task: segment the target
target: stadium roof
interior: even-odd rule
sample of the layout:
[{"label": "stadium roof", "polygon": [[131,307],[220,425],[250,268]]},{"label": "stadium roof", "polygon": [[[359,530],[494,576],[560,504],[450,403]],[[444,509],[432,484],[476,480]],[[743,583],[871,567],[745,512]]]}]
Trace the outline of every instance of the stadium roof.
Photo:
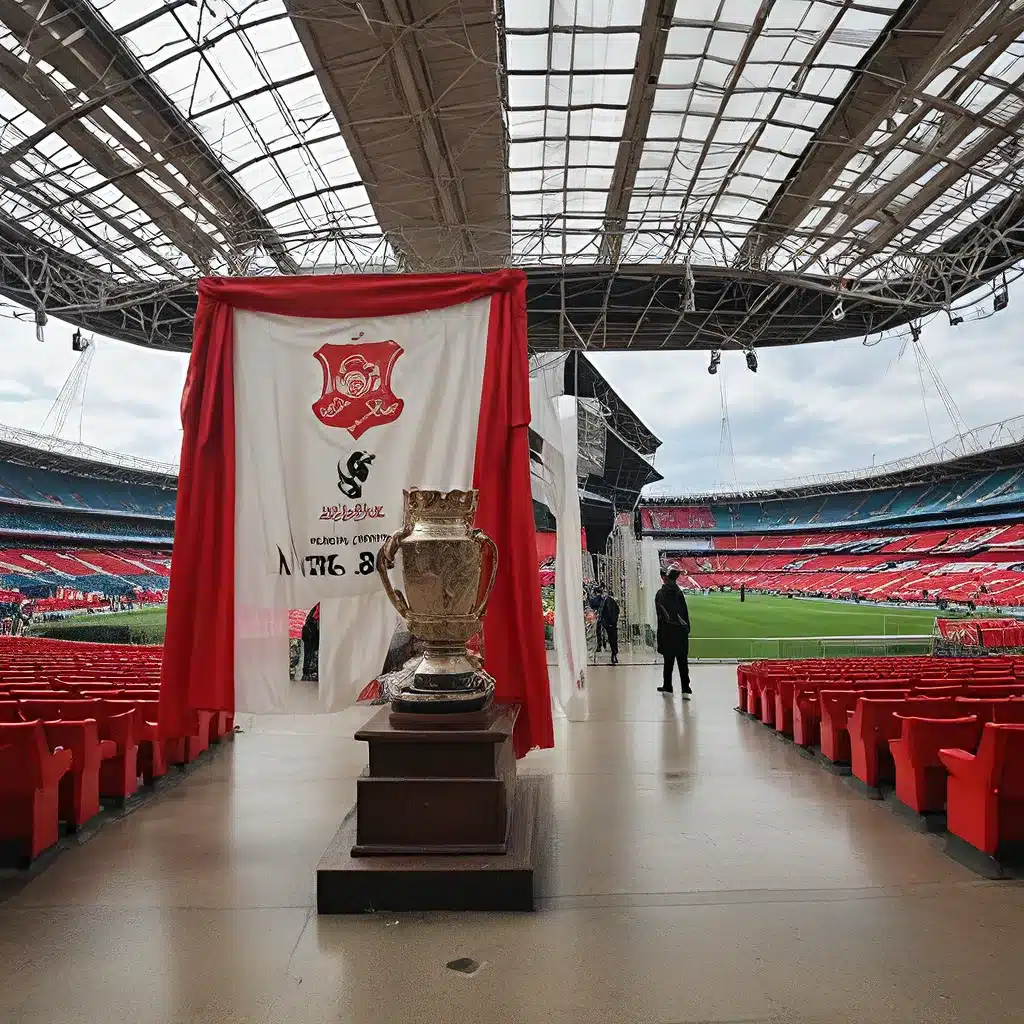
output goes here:
[{"label": "stadium roof", "polygon": [[117,454],[87,445],[22,429],[0,425],[0,460],[32,467],[38,467],[90,478],[153,486],[168,489],[177,489],[177,466],[125,455]]},{"label": "stadium roof", "polygon": [[530,275],[531,344],[536,348],[740,348],[865,335],[946,310],[956,316],[992,310],[993,294],[1023,256],[1024,11],[1019,0],[438,0],[363,0],[322,5],[306,0],[0,0],[0,294],[28,306],[38,323],[53,315],[131,342],[187,350],[199,275],[392,270],[455,271],[522,265]]},{"label": "stadium roof", "polygon": [[768,500],[817,496],[848,491],[881,489],[915,484],[947,482],[968,474],[990,472],[1000,469],[1024,467],[1024,415],[960,434],[922,453],[853,472],[811,475],[745,489],[724,489],[684,495],[646,495],[641,504],[697,504]]}]

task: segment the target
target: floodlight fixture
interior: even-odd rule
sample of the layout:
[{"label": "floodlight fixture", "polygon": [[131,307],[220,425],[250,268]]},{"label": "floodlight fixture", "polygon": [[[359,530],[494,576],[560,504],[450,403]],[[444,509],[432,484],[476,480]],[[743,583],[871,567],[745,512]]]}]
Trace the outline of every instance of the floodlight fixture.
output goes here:
[{"label": "floodlight fixture", "polygon": [[710,360],[708,369],[708,373],[711,375],[717,374],[721,359],[721,350],[713,350],[710,356]]},{"label": "floodlight fixture", "polygon": [[964,317],[957,315],[955,315],[951,309],[947,307],[946,311],[950,326],[956,327],[964,322]]},{"label": "floodlight fixture", "polygon": [[751,372],[756,373],[758,368],[758,362],[756,353],[754,349],[752,348],[746,350],[745,357],[747,367]]},{"label": "floodlight fixture", "polygon": [[1007,284],[1004,276],[1002,282],[995,287],[993,298],[993,313],[999,312],[1008,306],[1009,300]]}]

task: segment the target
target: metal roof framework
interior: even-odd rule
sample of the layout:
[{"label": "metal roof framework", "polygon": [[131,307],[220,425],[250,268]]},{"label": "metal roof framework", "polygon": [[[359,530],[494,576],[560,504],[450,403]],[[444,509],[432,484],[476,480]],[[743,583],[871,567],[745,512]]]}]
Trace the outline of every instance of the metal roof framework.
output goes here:
[{"label": "metal roof framework", "polygon": [[0,424],[0,461],[52,470],[79,476],[176,490],[178,471],[177,466],[128,455],[117,454],[85,444]]},{"label": "metal roof framework", "polygon": [[528,269],[531,342],[535,349],[743,348],[877,334],[944,311],[952,318],[987,315],[1024,254],[1024,2],[1015,0],[515,0],[367,0],[319,4],[315,0],[0,0],[0,294],[27,306],[40,325],[51,315],[142,344],[187,350],[197,277],[204,275],[386,270],[479,270],[514,264]]}]

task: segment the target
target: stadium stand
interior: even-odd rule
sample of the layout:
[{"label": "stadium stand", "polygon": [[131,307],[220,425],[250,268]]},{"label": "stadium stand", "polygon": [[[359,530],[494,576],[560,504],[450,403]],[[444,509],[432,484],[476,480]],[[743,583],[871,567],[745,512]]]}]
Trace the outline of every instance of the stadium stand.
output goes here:
[{"label": "stadium stand", "polygon": [[875,490],[857,490],[798,498],[765,496],[758,500],[689,503],[684,500],[649,502],[641,509],[641,528],[651,534],[698,530],[713,532],[762,532],[802,528],[846,530],[858,526],[913,526],[928,522],[935,525],[951,526],[1009,515],[1024,516],[1024,470],[1018,469],[968,475],[946,486],[918,484]]},{"label": "stadium stand", "polygon": [[[0,590],[5,592],[0,605],[19,608],[20,617],[122,606],[124,602],[151,603],[164,600],[168,586],[177,480],[173,468],[121,457],[64,441],[0,426]],[[0,614],[0,631],[13,627],[10,613]]]},{"label": "stadium stand", "polygon": [[655,539],[663,565],[679,568],[685,587],[696,589],[740,588],[774,593],[887,602],[955,602],[976,607],[1024,607],[1024,444],[1015,443],[943,462],[930,462],[924,457],[870,476],[830,477],[760,491],[686,499],[647,499],[640,509],[639,525],[643,535]]},{"label": "stadium stand", "polygon": [[42,468],[32,468],[11,462],[0,463],[0,500],[58,506],[71,510],[77,509],[89,512],[121,513],[165,519],[174,515],[175,491],[149,485],[137,485],[115,480],[100,480]]},{"label": "stadium stand", "polygon": [[682,585],[694,589],[744,588],[772,593],[879,601],[922,602],[947,601],[982,606],[1007,607],[1024,605],[1024,562],[1019,551],[1007,559],[1004,553],[983,550],[966,555],[917,550],[911,555],[895,552],[871,554],[821,554],[807,548],[795,553],[792,549],[775,550],[762,546],[746,551],[734,549],[726,553],[703,550],[690,556],[668,551],[661,560],[666,567],[677,567],[683,575]]},{"label": "stadium stand", "polygon": [[890,793],[896,804],[921,817],[943,815],[949,835],[986,857],[994,857],[1024,842],[1024,658],[956,658],[927,656],[819,661],[756,662],[737,666],[738,710],[756,718],[804,748],[818,747],[822,759],[834,766],[844,766],[867,794],[878,798]]}]

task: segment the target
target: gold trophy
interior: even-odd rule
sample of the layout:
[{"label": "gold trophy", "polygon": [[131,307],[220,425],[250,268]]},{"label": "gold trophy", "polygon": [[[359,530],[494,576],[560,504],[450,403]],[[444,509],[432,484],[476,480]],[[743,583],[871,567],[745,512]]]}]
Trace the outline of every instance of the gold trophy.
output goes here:
[{"label": "gold trophy", "polygon": [[[410,683],[405,685],[392,703],[393,711],[409,713],[469,713],[484,710],[493,700],[494,680],[482,669],[482,663],[467,651],[467,642],[481,630],[481,620],[497,575],[498,551],[492,539],[472,526],[478,503],[478,491],[447,491],[411,488],[404,491],[403,527],[384,543],[378,561],[378,570],[388,597],[407,624],[411,634],[424,643],[425,651]],[[401,551],[404,592],[393,587],[389,575]],[[489,569],[484,573],[484,551],[488,553]]]}]

